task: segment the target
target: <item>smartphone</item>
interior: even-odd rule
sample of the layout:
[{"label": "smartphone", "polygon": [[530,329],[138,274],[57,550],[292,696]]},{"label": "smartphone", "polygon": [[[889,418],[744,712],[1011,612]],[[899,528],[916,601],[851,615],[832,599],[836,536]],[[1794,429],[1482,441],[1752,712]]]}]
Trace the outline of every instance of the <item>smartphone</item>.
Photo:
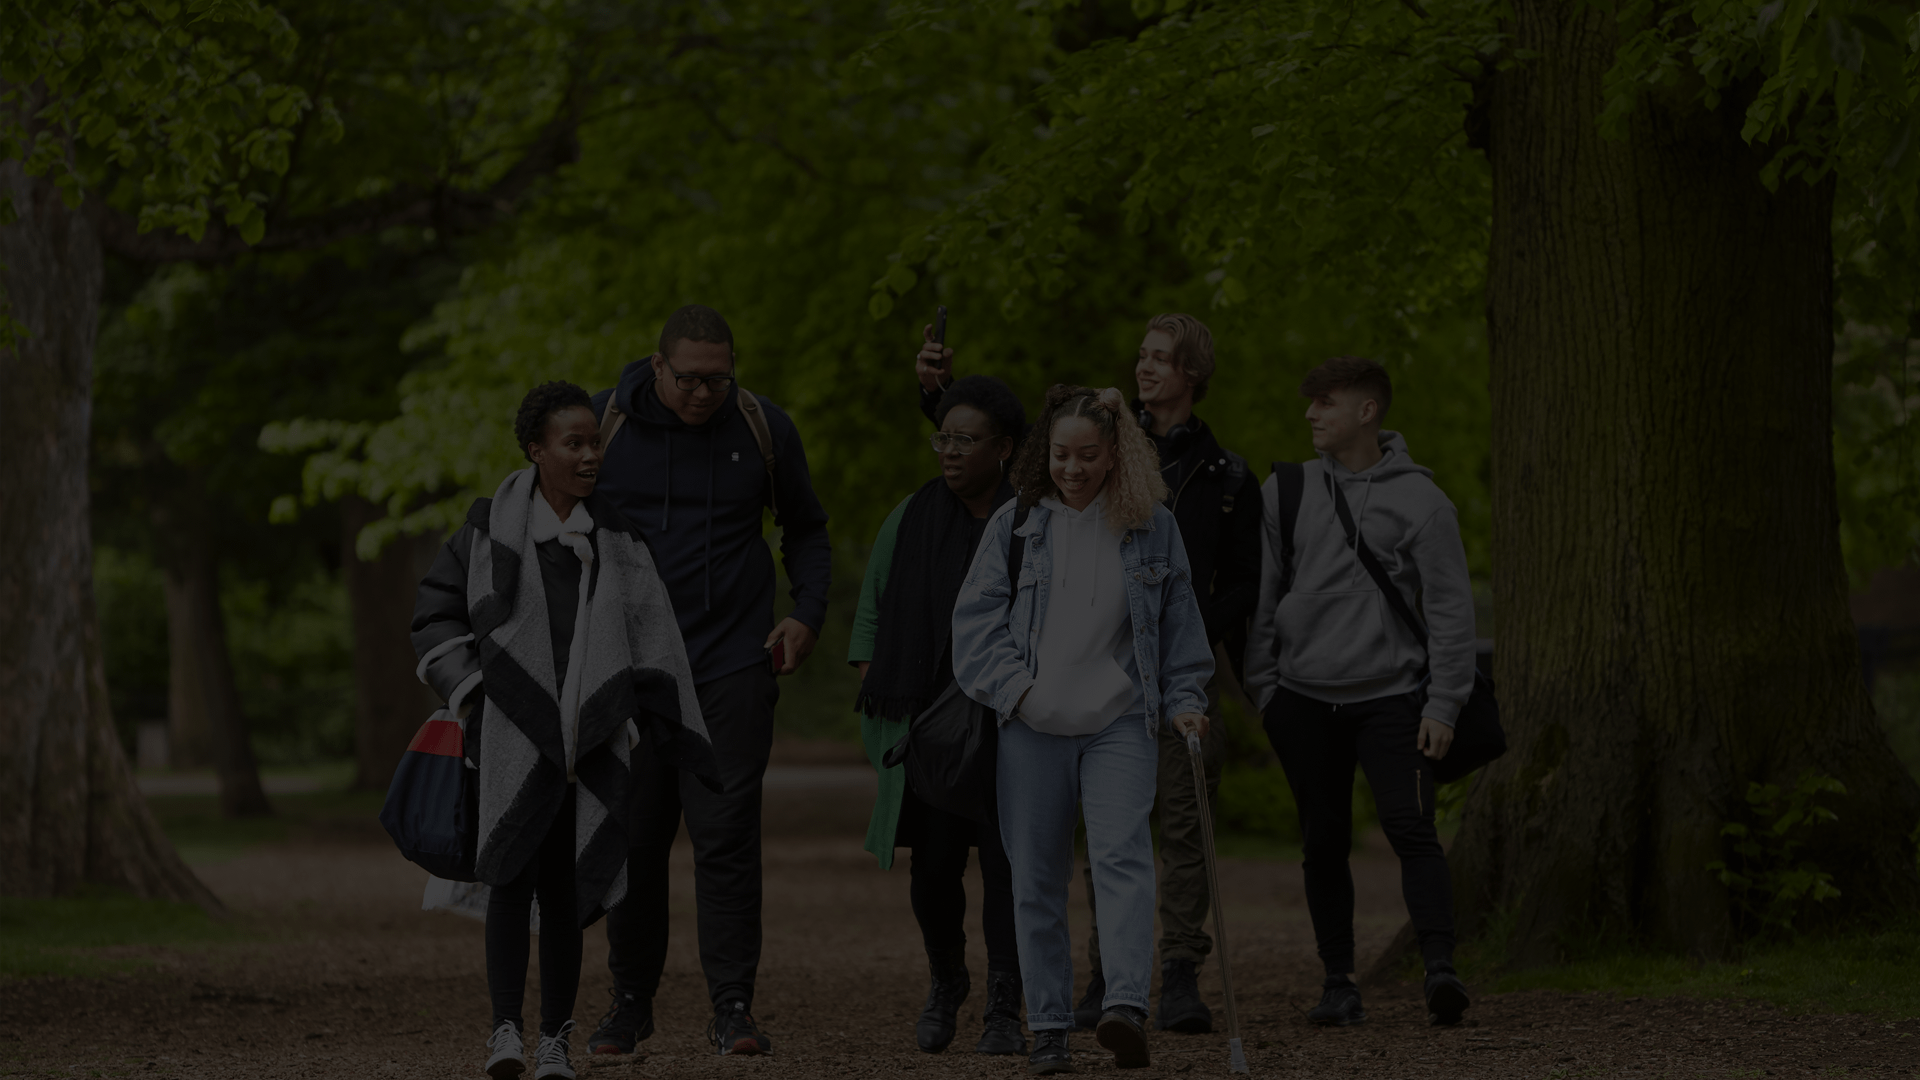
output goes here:
[{"label": "smartphone", "polygon": [[937,309],[933,340],[934,344],[943,345],[947,322],[947,308],[941,304]]},{"label": "smartphone", "polygon": [[784,640],[777,640],[771,647],[769,651],[771,670],[776,675],[781,674],[785,659]]}]

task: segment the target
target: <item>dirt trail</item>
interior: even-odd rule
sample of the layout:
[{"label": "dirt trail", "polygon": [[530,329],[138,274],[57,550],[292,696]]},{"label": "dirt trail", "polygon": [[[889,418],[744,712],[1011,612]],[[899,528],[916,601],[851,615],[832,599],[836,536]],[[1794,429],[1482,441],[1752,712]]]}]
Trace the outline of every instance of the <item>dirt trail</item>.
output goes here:
[{"label": "dirt trail", "polygon": [[[480,924],[458,916],[417,910],[424,874],[398,858],[374,828],[327,842],[273,845],[197,869],[235,911],[250,940],[208,948],[137,950],[159,966],[111,978],[0,981],[0,1076],[139,1076],[145,1078],[479,1078],[487,1014]],[[1334,1032],[1308,1028],[1301,1013],[1318,999],[1318,970],[1295,865],[1231,860],[1223,868],[1248,1053],[1255,1076],[1484,1077],[1920,1075],[1920,1023],[1887,1024],[1855,1017],[1790,1017],[1750,1003],[1646,1002],[1543,993],[1482,996],[1460,1029],[1429,1029],[1412,986],[1369,993],[1370,1024]],[[765,940],[756,1011],[777,1051],[770,1059],[714,1058],[703,1037],[708,1011],[694,947],[690,855],[684,843],[675,850],[672,950],[658,1005],[659,1033],[631,1059],[599,1059],[581,1075],[595,1078],[766,1075],[813,1078],[889,1075],[1024,1077],[1024,1060],[972,1055],[982,993],[977,983],[955,1051],[934,1058],[914,1050],[911,1027],[925,989],[924,957],[908,905],[906,868],[881,873],[858,845],[867,795],[855,774],[813,781],[803,774],[769,788]],[[1362,955],[1382,945],[1402,919],[1396,868],[1376,844],[1356,859]],[[1227,1075],[1225,1036],[1153,1038],[1154,1065],[1141,1074]],[[605,936],[597,926],[588,933],[586,970],[576,1019],[589,1030],[606,1002]],[[1083,1073],[1117,1072],[1088,1035],[1073,1040]],[[976,981],[985,968],[975,910],[969,933]],[[1206,970],[1202,988],[1219,1010],[1217,973]]]}]

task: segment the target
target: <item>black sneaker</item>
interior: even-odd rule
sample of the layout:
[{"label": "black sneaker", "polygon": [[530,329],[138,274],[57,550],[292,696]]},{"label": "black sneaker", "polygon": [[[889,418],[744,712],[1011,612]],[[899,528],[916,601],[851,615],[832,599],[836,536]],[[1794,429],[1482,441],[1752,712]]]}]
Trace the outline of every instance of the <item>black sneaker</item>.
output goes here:
[{"label": "black sneaker", "polygon": [[1117,1005],[1104,1011],[1099,1020],[1095,1035],[1099,1043],[1114,1054],[1116,1067],[1124,1069],[1147,1067],[1150,1063],[1145,1030],[1147,1015],[1145,1010],[1128,1005]]},{"label": "black sneaker", "polygon": [[1018,973],[990,971],[987,977],[987,1000],[984,1012],[984,1030],[975,1048],[976,1053],[995,1055],[1011,1055],[1025,1052],[1027,1048],[1021,1018],[1022,984]]},{"label": "black sneaker", "polygon": [[1077,1072],[1068,1045],[1068,1032],[1064,1029],[1048,1029],[1035,1032],[1035,1045],[1029,1056],[1028,1072],[1032,1075],[1047,1075]]},{"label": "black sneaker", "polygon": [[1325,1026],[1345,1026],[1365,1022],[1367,1018],[1357,986],[1346,978],[1337,976],[1329,976],[1323,984],[1324,993],[1321,1003],[1307,1013],[1307,1019],[1314,1024]]},{"label": "black sneaker", "polygon": [[1459,1024],[1470,1002],[1464,983],[1459,979],[1450,963],[1440,962],[1429,969],[1425,978],[1424,991],[1431,1025],[1450,1026]]},{"label": "black sneaker", "polygon": [[748,1011],[747,1003],[742,1000],[724,1001],[716,1006],[715,1015],[708,1028],[708,1038],[718,1055],[738,1054],[753,1055],[770,1053],[770,1039],[760,1030]]},{"label": "black sneaker", "polygon": [[1187,1034],[1204,1034],[1212,1031],[1212,1013],[1200,996],[1197,984],[1197,963],[1191,959],[1163,961],[1161,992],[1158,1011],[1157,1028]]},{"label": "black sneaker", "polygon": [[929,953],[931,983],[923,1010],[915,1026],[916,1043],[923,1052],[933,1053],[942,1052],[955,1038],[958,1009],[970,994],[970,977],[965,964],[964,947]]},{"label": "black sneaker", "polygon": [[1075,1006],[1073,1014],[1074,1030],[1091,1031],[1096,1028],[1103,1009],[1103,1002],[1106,990],[1103,973],[1095,972],[1090,980],[1085,994],[1079,1004]]},{"label": "black sneaker", "polygon": [[634,994],[621,992],[617,988],[609,990],[613,1002],[588,1039],[589,1054],[624,1055],[633,1054],[638,1043],[649,1039],[655,1031],[651,999],[642,999]]}]

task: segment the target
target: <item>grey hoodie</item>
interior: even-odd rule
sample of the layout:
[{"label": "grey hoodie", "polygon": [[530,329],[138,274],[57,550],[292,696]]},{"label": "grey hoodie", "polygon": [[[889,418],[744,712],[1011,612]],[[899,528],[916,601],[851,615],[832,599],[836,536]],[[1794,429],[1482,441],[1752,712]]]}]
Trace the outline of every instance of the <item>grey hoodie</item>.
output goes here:
[{"label": "grey hoodie", "polygon": [[[1472,689],[1475,662],[1473,602],[1455,508],[1433,481],[1431,471],[1413,462],[1399,433],[1383,431],[1378,436],[1384,458],[1366,471],[1354,474],[1329,455],[1304,464],[1305,480],[1294,535],[1296,569],[1291,588],[1281,597],[1277,555],[1270,542],[1277,519],[1278,491],[1272,476],[1265,481],[1261,585],[1247,652],[1245,688],[1264,712],[1278,685],[1323,702],[1348,704],[1417,690],[1422,667],[1431,667],[1425,715],[1451,726]],[[1362,535],[1396,587],[1428,626],[1430,657],[1395,615],[1346,540],[1325,480],[1329,473],[1340,484]]]}]

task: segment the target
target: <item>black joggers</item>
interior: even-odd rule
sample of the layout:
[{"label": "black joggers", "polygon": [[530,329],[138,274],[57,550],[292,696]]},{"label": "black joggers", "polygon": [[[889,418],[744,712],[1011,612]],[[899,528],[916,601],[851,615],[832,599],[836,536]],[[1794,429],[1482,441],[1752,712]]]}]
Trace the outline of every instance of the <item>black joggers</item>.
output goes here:
[{"label": "black joggers", "polygon": [[983,824],[929,805],[916,797],[910,785],[904,790],[900,829],[910,837],[911,863],[910,901],[929,956],[964,947],[966,899],[964,877],[971,847],[978,845],[983,891],[981,914],[989,971],[1018,975],[1020,970],[1014,922],[1011,865],[1000,839],[997,821]]},{"label": "black joggers", "polygon": [[542,909],[539,955],[540,960],[541,1034],[554,1035],[573,1015],[582,964],[582,930],[576,919],[576,878],[575,857],[576,785],[568,784],[563,803],[534,857],[510,884],[490,889],[484,935],[488,981],[495,1026],[508,1019],[524,1030],[522,1014],[530,949],[530,914],[536,892]]},{"label": "black joggers", "polygon": [[1297,802],[1304,843],[1304,884],[1320,956],[1329,976],[1355,973],[1354,888],[1349,862],[1352,840],[1352,788],[1356,762],[1365,772],[1385,835],[1401,861],[1403,896],[1427,965],[1453,958],[1454,924],[1450,874],[1435,826],[1434,785],[1430,761],[1416,748],[1424,695],[1419,692],[1336,706],[1279,687],[1265,712],[1265,728],[1278,755]]},{"label": "black joggers", "polygon": [[633,760],[635,801],[627,899],[608,913],[609,968],[619,989],[649,1001],[658,990],[668,946],[668,858],[683,812],[694,854],[699,951],[713,1004],[741,1000],[751,1006],[762,941],[761,809],[763,780],[771,749],[774,707],[780,693],[768,665],[764,662],[695,686],[724,790],[716,795],[643,738]]}]

